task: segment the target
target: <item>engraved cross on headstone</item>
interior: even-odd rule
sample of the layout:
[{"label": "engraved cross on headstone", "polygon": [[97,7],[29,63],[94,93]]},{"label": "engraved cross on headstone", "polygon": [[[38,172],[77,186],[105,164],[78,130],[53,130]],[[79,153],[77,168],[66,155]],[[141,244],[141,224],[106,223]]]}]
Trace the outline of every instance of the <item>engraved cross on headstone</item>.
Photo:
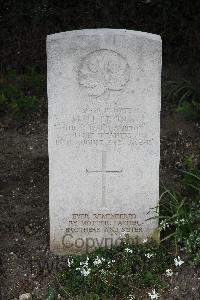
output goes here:
[{"label": "engraved cross on headstone", "polygon": [[116,175],[120,173],[122,173],[122,169],[120,170],[106,170],[106,165],[107,155],[106,151],[102,151],[102,169],[100,170],[88,171],[90,170],[86,169],[86,173],[101,173],[102,175],[102,206],[103,208],[106,204],[106,200],[105,202],[106,196],[106,175],[108,174],[112,174]]}]

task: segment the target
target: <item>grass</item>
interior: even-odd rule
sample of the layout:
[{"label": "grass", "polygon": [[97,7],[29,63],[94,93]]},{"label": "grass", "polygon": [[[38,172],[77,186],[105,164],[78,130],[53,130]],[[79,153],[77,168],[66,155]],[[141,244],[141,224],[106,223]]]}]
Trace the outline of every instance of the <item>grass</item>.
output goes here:
[{"label": "grass", "polygon": [[18,76],[14,70],[10,70],[7,75],[0,79],[0,113],[6,115],[4,114],[10,115],[13,117],[24,117],[29,114],[37,110],[40,102],[40,98],[45,95],[45,82],[44,77],[37,73],[36,68],[33,68],[25,75]]},{"label": "grass", "polygon": [[173,102],[176,103],[177,107],[177,112],[181,112],[184,113],[190,117],[190,118],[198,120],[200,119],[200,83],[197,81],[179,80],[181,81],[168,81],[167,83],[169,91],[167,96],[168,100]]},{"label": "grass", "polygon": [[160,198],[160,215],[159,217],[160,221],[159,230],[165,233],[160,242],[170,239],[172,239],[175,245],[176,253],[177,255],[179,247],[180,248],[184,249],[185,253],[190,255],[190,263],[199,267],[200,263],[200,230],[199,226],[200,222],[200,171],[197,169],[193,169],[193,163],[192,165],[191,158],[187,164],[188,166],[192,167],[192,168],[182,172],[183,177],[182,180],[181,191],[165,189]]}]

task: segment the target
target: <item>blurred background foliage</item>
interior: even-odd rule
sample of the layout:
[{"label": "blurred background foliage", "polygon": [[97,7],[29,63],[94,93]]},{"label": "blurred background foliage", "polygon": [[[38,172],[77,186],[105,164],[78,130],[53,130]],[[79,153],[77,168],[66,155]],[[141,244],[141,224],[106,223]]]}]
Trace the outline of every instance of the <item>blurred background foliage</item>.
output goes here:
[{"label": "blurred background foliage", "polygon": [[0,21],[0,25],[1,29],[0,34],[1,45],[0,50],[0,68],[1,74],[7,72],[8,69],[14,69],[19,73],[25,73],[30,66],[38,66],[40,72],[46,72],[46,45],[45,40],[47,34],[63,31],[88,28],[123,28],[143,31],[160,34],[163,40],[163,60],[166,65],[175,63],[179,65],[187,65],[190,72],[194,73],[199,71],[200,35],[200,1],[178,0],[122,0],[48,0],[33,0],[29,1],[25,0],[8,0],[4,1],[0,0],[1,4]]}]

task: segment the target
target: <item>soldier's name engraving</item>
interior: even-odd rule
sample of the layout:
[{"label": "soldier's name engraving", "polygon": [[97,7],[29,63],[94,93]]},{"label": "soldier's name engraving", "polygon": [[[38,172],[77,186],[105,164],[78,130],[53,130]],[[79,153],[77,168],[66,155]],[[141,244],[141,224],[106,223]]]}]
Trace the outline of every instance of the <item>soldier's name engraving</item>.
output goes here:
[{"label": "soldier's name engraving", "polygon": [[90,109],[88,108],[82,109],[80,113],[73,114],[71,118],[63,120],[61,118],[53,125],[57,133],[57,137],[55,140],[56,145],[64,146],[68,147],[73,146],[77,147],[91,145],[97,146],[100,145],[139,145],[150,144],[152,140],[143,136],[143,131],[145,130],[147,117],[144,113],[140,115],[136,108],[136,111],[129,107],[121,107],[113,106],[115,107],[103,108],[96,108]]}]

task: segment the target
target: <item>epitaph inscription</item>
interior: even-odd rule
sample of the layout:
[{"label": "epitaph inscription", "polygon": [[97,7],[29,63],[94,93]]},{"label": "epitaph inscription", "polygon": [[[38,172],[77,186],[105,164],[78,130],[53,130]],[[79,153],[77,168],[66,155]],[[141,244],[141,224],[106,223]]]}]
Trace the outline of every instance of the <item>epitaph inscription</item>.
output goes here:
[{"label": "epitaph inscription", "polygon": [[[130,213],[106,214],[101,214],[97,213],[89,214],[84,214],[74,213],[71,218],[71,219],[67,221],[67,226],[64,233],[62,241],[63,246],[66,250],[72,248],[72,247],[77,249],[84,248],[88,251],[94,250],[94,248],[102,246],[103,247],[109,247],[113,245],[118,245],[126,240],[129,236],[134,235],[134,239],[137,243],[139,234],[143,233],[143,224],[139,223],[136,214],[129,212]],[[95,237],[99,234],[103,236],[100,238]],[[75,235],[79,235],[78,239]]]}]

